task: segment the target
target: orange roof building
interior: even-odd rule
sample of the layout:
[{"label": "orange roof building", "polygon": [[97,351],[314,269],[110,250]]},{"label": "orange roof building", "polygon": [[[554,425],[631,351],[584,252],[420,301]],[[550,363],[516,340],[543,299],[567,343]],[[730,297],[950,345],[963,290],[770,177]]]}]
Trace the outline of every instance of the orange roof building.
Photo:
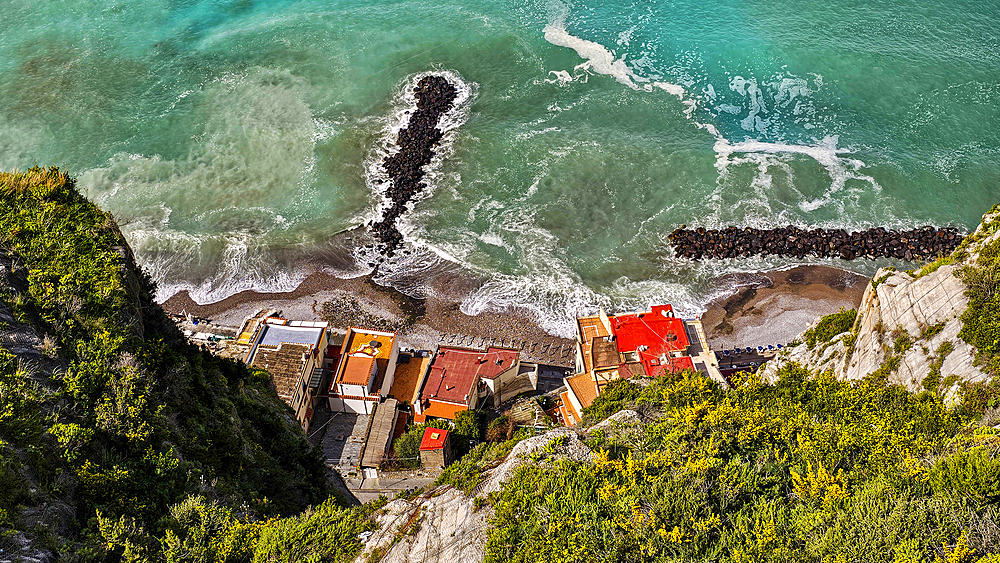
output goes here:
[{"label": "orange roof building", "polygon": [[350,327],[345,337],[335,375],[331,384],[329,396],[330,409],[334,412],[351,412],[361,414],[372,414],[375,406],[381,399],[386,397],[393,383],[398,356],[398,344],[394,333]]}]

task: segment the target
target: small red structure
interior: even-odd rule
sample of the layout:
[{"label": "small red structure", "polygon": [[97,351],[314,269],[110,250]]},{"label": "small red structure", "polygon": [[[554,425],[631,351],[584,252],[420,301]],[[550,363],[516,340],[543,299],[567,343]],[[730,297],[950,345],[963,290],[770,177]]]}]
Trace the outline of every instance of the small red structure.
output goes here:
[{"label": "small red structure", "polygon": [[450,464],[452,460],[452,456],[450,440],[450,434],[448,430],[429,427],[425,429],[420,448],[420,456],[422,464],[426,468],[443,468]]}]

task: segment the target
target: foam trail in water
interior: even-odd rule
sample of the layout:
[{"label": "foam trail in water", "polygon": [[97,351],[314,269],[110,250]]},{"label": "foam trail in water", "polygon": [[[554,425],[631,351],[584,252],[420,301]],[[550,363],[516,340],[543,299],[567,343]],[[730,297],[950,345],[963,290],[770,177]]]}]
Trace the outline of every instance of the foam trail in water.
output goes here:
[{"label": "foam trail in water", "polygon": [[[843,189],[847,180],[854,179],[866,182],[877,192],[881,189],[875,179],[858,171],[866,165],[862,161],[841,156],[852,151],[837,147],[838,136],[828,136],[814,145],[808,145],[750,140],[734,143],[725,138],[713,124],[694,121],[693,117],[697,108],[697,100],[689,98],[683,86],[660,81],[653,81],[635,73],[623,58],[618,58],[601,44],[574,36],[566,30],[567,9],[562,9],[543,30],[545,39],[554,45],[571,48],[586,60],[587,68],[597,73],[610,76],[632,89],[650,91],[655,87],[675,96],[686,108],[683,113],[699,128],[706,131],[716,139],[714,150],[717,155],[716,165],[721,177],[725,176],[728,168],[734,161],[729,157],[735,153],[750,154],[801,154],[810,157],[825,168],[831,180],[831,185],[821,197],[798,203],[802,211],[809,212],[835,202],[832,196]],[[750,98],[751,105],[749,113],[742,121],[743,128],[752,131],[762,131],[766,123],[758,116],[763,110],[763,95],[755,80],[736,76],[731,80],[730,89]],[[798,97],[805,97],[812,93],[804,79],[786,78],[779,83],[775,102],[787,105]],[[822,77],[816,76],[817,87],[822,86]],[[561,83],[566,79],[563,75],[555,72]],[[757,183],[768,182],[770,178],[759,178]]]},{"label": "foam trail in water", "polygon": [[805,145],[765,142],[752,140],[734,144],[719,136],[713,148],[717,155],[716,167],[723,175],[731,162],[730,156],[735,153],[752,154],[802,154],[810,157],[824,167],[831,180],[831,185],[821,197],[810,201],[803,201],[798,204],[801,210],[808,212],[831,203],[833,195],[843,189],[847,180],[852,179],[868,182],[877,193],[881,188],[874,178],[859,172],[864,165],[862,161],[839,156],[852,151],[838,147],[838,137],[832,134],[815,145]]}]

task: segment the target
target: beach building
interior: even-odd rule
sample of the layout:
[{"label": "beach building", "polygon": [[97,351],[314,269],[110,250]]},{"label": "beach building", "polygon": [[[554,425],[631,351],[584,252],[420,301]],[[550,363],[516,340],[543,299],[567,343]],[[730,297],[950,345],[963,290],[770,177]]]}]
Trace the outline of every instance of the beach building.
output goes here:
[{"label": "beach building", "polygon": [[[398,401],[390,398],[377,405],[371,418],[361,457],[360,468],[365,471],[366,477],[377,476],[377,471],[388,457],[400,419],[398,415]],[[405,425],[405,418],[401,419]]]},{"label": "beach building", "polygon": [[432,360],[433,354],[430,350],[400,350],[398,357],[392,385],[387,396],[397,399],[401,404],[413,405],[418,401],[419,393]]},{"label": "beach building", "polygon": [[566,425],[573,425],[582,421],[582,410],[590,405],[611,381],[639,376],[658,377],[664,373],[689,369],[696,369],[723,383],[717,359],[710,351],[699,319],[684,320],[676,316],[671,305],[657,305],[646,311],[609,316],[602,310],[595,316],[577,318],[576,375],[564,378],[567,390],[561,395],[560,413]]},{"label": "beach building", "polygon": [[427,469],[442,469],[448,466],[453,460],[453,456],[451,448],[450,434],[447,430],[429,427],[425,430],[420,447],[420,456],[423,467]]},{"label": "beach building", "polygon": [[255,323],[253,333],[246,339],[249,347],[245,360],[248,365],[266,370],[270,375],[278,395],[291,406],[300,424],[307,433],[323,370],[323,365],[329,341],[328,322],[294,321],[270,316]]},{"label": "beach building", "polygon": [[348,412],[368,415],[373,413],[377,404],[388,395],[393,383],[399,351],[395,333],[350,327],[345,337],[336,371],[331,383],[328,398],[331,412]]},{"label": "beach building", "polygon": [[478,369],[478,375],[485,386],[486,396],[492,398],[492,407],[497,408],[503,402],[523,391],[523,386],[515,384],[521,372],[520,354],[518,350],[491,347],[486,350]]},{"label": "beach building", "polygon": [[518,387],[509,385],[520,375],[520,353],[516,350],[494,347],[484,350],[454,347],[439,347],[425,377],[419,399],[414,403],[415,421],[421,422],[429,418],[441,418],[454,419],[459,411],[475,409],[481,402],[498,406],[504,399],[503,388],[512,390]]}]

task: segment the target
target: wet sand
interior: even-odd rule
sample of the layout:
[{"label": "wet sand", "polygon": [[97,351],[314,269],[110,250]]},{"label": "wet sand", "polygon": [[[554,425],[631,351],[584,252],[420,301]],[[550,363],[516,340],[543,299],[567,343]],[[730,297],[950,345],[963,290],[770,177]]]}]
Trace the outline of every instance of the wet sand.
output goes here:
[{"label": "wet sand", "polygon": [[[239,326],[244,319],[265,307],[280,309],[285,317],[303,320],[329,320],[334,327],[344,329],[351,324],[398,331],[403,346],[433,349],[441,340],[442,333],[490,339],[517,340],[570,348],[574,342],[545,333],[525,311],[510,311],[469,316],[459,310],[457,286],[425,298],[413,298],[391,288],[380,286],[367,276],[344,280],[322,272],[309,275],[294,291],[278,293],[244,291],[215,303],[197,304],[183,291],[163,302],[163,308],[170,313],[189,313],[226,326]],[[801,266],[789,270],[765,273],[728,275],[714,281],[720,287],[739,287],[734,294],[709,304],[702,320],[710,343],[714,349],[788,343],[819,317],[837,311],[840,307],[851,308],[859,304],[869,278],[827,266]],[[472,281],[459,282],[452,276],[450,283],[464,286]]]},{"label": "wet sand", "polygon": [[787,270],[774,272],[723,276],[714,282],[721,287],[739,286],[735,294],[710,303],[701,319],[711,346],[716,349],[786,343],[792,340],[820,316],[835,312],[840,308],[857,308],[870,278],[842,270],[825,266],[800,266]]},{"label": "wet sand", "polygon": [[280,309],[285,317],[301,320],[330,320],[335,328],[345,328],[349,325],[381,325],[374,327],[398,331],[403,345],[416,348],[432,348],[438,344],[441,332],[488,339],[518,340],[545,344],[571,346],[573,341],[545,333],[525,312],[513,311],[470,316],[460,312],[458,301],[432,296],[421,299],[410,297],[396,290],[378,285],[368,276],[349,279],[341,279],[325,273],[313,273],[291,292],[265,293],[248,290],[211,304],[196,304],[184,290],[161,304],[168,313],[189,313],[195,316],[210,319],[217,324],[235,326],[264,307]]}]

